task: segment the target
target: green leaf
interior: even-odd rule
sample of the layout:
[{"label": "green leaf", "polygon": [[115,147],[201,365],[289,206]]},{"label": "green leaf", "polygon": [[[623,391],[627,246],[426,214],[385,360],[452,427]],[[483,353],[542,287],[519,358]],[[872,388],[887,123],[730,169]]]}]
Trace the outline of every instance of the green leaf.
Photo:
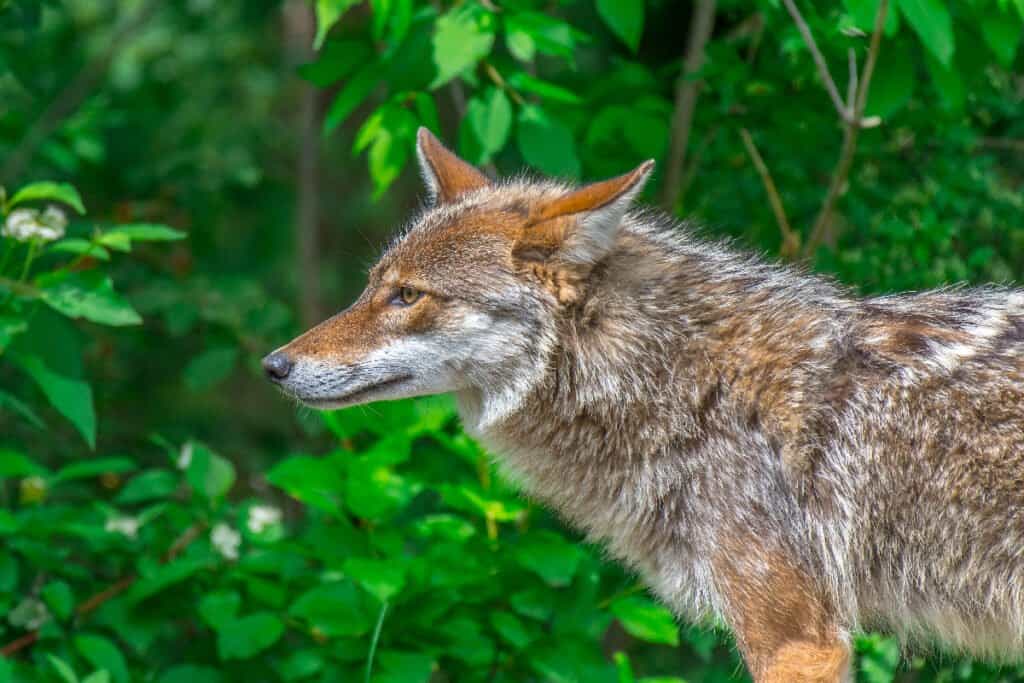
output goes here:
[{"label": "green leaf", "polygon": [[[576,32],[567,22],[539,12],[518,12],[508,11],[504,17],[506,35],[517,36],[514,40],[523,43],[528,39],[531,46],[527,61],[532,61],[532,50],[562,58],[571,62],[574,55]],[[514,55],[520,58],[528,55]]]},{"label": "green leaf", "polygon": [[221,591],[204,596],[200,601],[198,607],[199,614],[205,623],[216,631],[235,619],[241,604],[241,597],[237,591]]},{"label": "green leaf", "polygon": [[536,52],[536,45],[532,37],[528,33],[512,28],[507,28],[505,36],[506,46],[510,53],[517,59],[526,63],[532,63]]},{"label": "green leaf", "polygon": [[490,617],[491,624],[497,633],[505,640],[520,650],[525,647],[533,640],[534,636],[529,632],[520,619],[507,612],[493,612]]},{"label": "green leaf", "polygon": [[216,500],[225,496],[234,484],[236,476],[234,467],[230,461],[214,453],[202,444],[193,443],[192,456],[186,471],[186,477],[193,490],[209,500]]},{"label": "green leaf", "polygon": [[[916,33],[927,50],[945,67],[950,67],[955,45],[952,22],[947,5],[943,0],[899,0],[898,7]],[[884,64],[880,64],[878,72],[882,72],[898,63],[887,57],[882,57]]]},{"label": "green leaf", "polygon": [[344,488],[344,483],[336,466],[327,460],[305,456],[297,456],[282,461],[272,468],[266,475],[267,480],[275,486],[284,490],[287,494],[311,507],[330,513],[338,513],[339,498]]},{"label": "green leaf", "polygon": [[549,100],[567,104],[580,104],[583,100],[570,90],[539,79],[525,72],[518,72],[513,74],[507,79],[510,86],[516,90],[532,93]]},{"label": "green leaf", "polygon": [[387,460],[377,457],[363,456],[352,460],[349,467],[349,475],[345,488],[345,503],[356,516],[366,519],[380,519],[392,514],[405,507],[423,487],[421,483],[399,475],[388,466]]},{"label": "green leaf", "polygon": [[336,95],[324,119],[323,127],[324,135],[328,134],[345,121],[348,117],[370,94],[380,81],[381,77],[381,65],[372,60],[356,73]]},{"label": "green leaf", "polygon": [[125,601],[129,606],[133,606],[163,591],[176,584],[183,582],[207,566],[207,561],[198,559],[180,559],[158,567],[150,574],[137,581],[125,595]]},{"label": "green leaf", "polygon": [[239,354],[237,346],[209,349],[192,358],[183,371],[184,382],[189,391],[198,392],[211,388],[225,379],[233,372]]},{"label": "green leaf", "polygon": [[[843,0],[844,5],[855,27],[869,36],[873,30],[880,0]],[[896,35],[899,27],[899,13],[893,1],[887,11],[884,29],[884,35],[891,38]]]},{"label": "green leaf", "polygon": [[111,675],[106,669],[95,671],[87,676],[81,683],[111,683]]},{"label": "green leaf", "polygon": [[515,551],[515,558],[520,565],[534,572],[551,586],[565,586],[569,584],[576,572],[582,552],[578,547],[556,533],[546,530],[537,530],[524,537]]},{"label": "green leaf", "polygon": [[458,75],[474,66],[490,53],[494,40],[494,18],[492,14],[482,10],[479,6],[467,3],[454,8],[442,16],[437,20],[433,40],[433,55],[438,74],[431,84],[432,89],[445,84]]},{"label": "green leaf", "polygon": [[136,467],[135,462],[127,458],[102,458],[82,461],[66,466],[58,471],[54,479],[54,483],[77,479],[94,477],[108,473],[122,473],[134,471]]},{"label": "green leaf", "polygon": [[577,157],[572,132],[562,124],[550,118],[538,107],[530,105],[523,107],[518,118],[517,140],[519,149],[528,164],[549,175],[578,176],[580,171],[580,163]]},{"label": "green leaf", "polygon": [[292,681],[310,677],[321,671],[324,667],[325,662],[324,657],[321,653],[313,649],[302,649],[294,652],[278,662],[276,669],[285,681]]},{"label": "green leaf", "polygon": [[47,470],[22,453],[6,448],[0,448],[0,479],[38,475],[47,475]]},{"label": "green leaf", "polygon": [[74,597],[69,585],[63,581],[58,580],[50,582],[44,586],[41,592],[41,596],[43,600],[50,609],[59,619],[64,620],[68,619],[72,614],[74,606]]},{"label": "green leaf", "polygon": [[945,108],[951,111],[962,111],[966,101],[966,95],[959,71],[954,64],[949,68],[945,67],[930,55],[926,55],[926,63],[933,82],[941,97]]},{"label": "green leaf", "polygon": [[68,238],[55,242],[47,247],[47,251],[53,253],[68,253],[83,256],[88,256],[99,260],[106,261],[110,261],[110,253],[102,246],[81,238]]},{"label": "green leaf", "polygon": [[218,670],[208,667],[188,665],[177,666],[165,672],[159,679],[159,683],[222,683],[223,678]]},{"label": "green leaf", "polygon": [[502,90],[492,87],[480,95],[471,99],[467,105],[466,116],[470,126],[484,152],[484,158],[488,159],[503,148],[509,136],[512,123],[512,108],[508,98]]},{"label": "green leaf", "polygon": [[367,613],[365,602],[355,585],[346,580],[321,585],[306,592],[295,601],[289,610],[289,615],[307,622],[327,636],[362,636],[370,631],[373,621]]},{"label": "green leaf", "polygon": [[96,428],[96,420],[91,387],[84,381],[70,378],[54,372],[36,356],[12,353],[13,361],[34,380],[53,407],[71,422],[78,430],[91,448],[95,448]]},{"label": "green leaf", "polygon": [[316,34],[314,40],[314,48],[319,50],[331,28],[337,23],[345,12],[354,5],[358,4],[360,0],[317,0],[315,9],[317,24]]},{"label": "green leaf", "polygon": [[85,208],[78,192],[73,186],[67,183],[48,181],[40,181],[25,186],[16,192],[8,203],[9,209],[27,201],[48,200],[61,202],[70,206],[80,214],[85,214]]},{"label": "green leaf", "polygon": [[119,225],[104,232],[103,237],[115,239],[126,239],[130,242],[141,241],[156,241],[160,242],[181,240],[187,237],[186,233],[161,224],[141,223]]},{"label": "green leaf", "polygon": [[46,656],[52,667],[60,678],[66,683],[78,683],[77,675],[69,665],[61,659],[51,654],[47,654]]},{"label": "green leaf", "polygon": [[352,557],[345,561],[344,568],[345,573],[356,581],[366,590],[382,602],[388,601],[401,591],[405,583],[405,574],[404,567],[391,560],[382,560],[360,557]]},{"label": "green leaf", "polygon": [[27,322],[23,319],[18,317],[5,315],[0,315],[0,353],[13,341],[13,339],[24,332],[29,328]]},{"label": "green leaf", "polygon": [[611,612],[617,617],[627,632],[636,637],[648,642],[665,644],[676,646],[679,642],[679,629],[671,612],[666,608],[647,598],[636,596],[628,596],[614,601],[610,607]]},{"label": "green leaf", "polygon": [[43,289],[42,300],[55,310],[71,318],[82,318],[101,324],[116,326],[136,325],[142,322],[141,318],[128,302],[115,292],[110,278],[98,272],[90,272],[85,274],[65,273],[52,277],[40,278],[39,286]]},{"label": "green leaf", "polygon": [[314,62],[300,66],[298,71],[301,76],[320,88],[324,88],[347,76],[359,66],[366,63],[372,55],[372,47],[363,40],[332,40],[327,42],[319,54],[318,59]]},{"label": "green leaf", "polygon": [[75,647],[90,664],[97,669],[103,669],[109,672],[115,683],[127,683],[129,679],[126,663],[120,650],[108,639],[97,635],[81,635],[74,638]]},{"label": "green leaf", "polygon": [[278,617],[268,612],[260,612],[230,621],[222,625],[217,634],[217,649],[221,660],[240,659],[248,659],[273,645],[280,638],[284,631],[284,625]]},{"label": "green leaf", "polygon": [[993,8],[985,11],[981,18],[981,30],[986,43],[1004,67],[1008,67],[1013,63],[1024,28],[1024,22],[1003,12],[998,12]]},{"label": "green leaf", "polygon": [[881,116],[883,120],[907,104],[913,92],[916,80],[914,72],[915,61],[911,52],[906,44],[897,42],[886,46],[886,59],[885,68],[876,69],[870,87],[865,113],[870,116]]},{"label": "green leaf", "polygon": [[644,16],[644,3],[639,0],[597,0],[597,7],[598,13],[614,34],[620,38],[633,52],[637,51],[643,30]]},{"label": "green leaf", "polygon": [[131,479],[119,493],[115,499],[117,503],[127,505],[166,497],[173,493],[178,487],[178,479],[174,474],[166,470],[152,469],[141,473]]}]

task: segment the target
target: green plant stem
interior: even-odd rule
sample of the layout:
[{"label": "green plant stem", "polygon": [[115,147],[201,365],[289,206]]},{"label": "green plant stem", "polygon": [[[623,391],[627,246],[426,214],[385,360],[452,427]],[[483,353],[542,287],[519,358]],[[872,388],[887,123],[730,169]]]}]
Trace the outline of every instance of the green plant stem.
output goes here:
[{"label": "green plant stem", "polygon": [[364,683],[370,683],[375,655],[377,647],[382,630],[383,624],[389,604],[387,601],[383,601],[373,634],[368,655]]},{"label": "green plant stem", "polygon": [[33,261],[35,257],[38,244],[37,240],[33,239],[30,243],[26,258],[23,264],[22,270],[18,280],[19,283],[24,283],[29,273]]}]

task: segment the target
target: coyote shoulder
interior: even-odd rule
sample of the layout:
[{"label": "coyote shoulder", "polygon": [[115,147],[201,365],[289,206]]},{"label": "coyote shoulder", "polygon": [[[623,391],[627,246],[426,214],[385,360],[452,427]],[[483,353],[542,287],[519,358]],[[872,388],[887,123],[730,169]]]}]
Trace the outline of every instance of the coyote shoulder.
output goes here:
[{"label": "coyote shoulder", "polygon": [[640,573],[657,595],[683,616],[717,615],[729,624],[755,681],[848,681],[850,633],[864,627],[888,629],[909,639],[941,642],[977,655],[1014,658],[1024,654],[1024,291],[1006,288],[956,289],[865,299],[825,280],[705,241],[662,214],[631,206],[652,168],[650,161],[624,176],[578,188],[547,180],[491,181],[421,130],[418,150],[431,201],[370,272],[368,287],[352,306],[266,357],[266,372],[284,391],[315,407],[326,408],[433,393],[454,392],[466,430],[484,442],[525,491],[549,505]]}]

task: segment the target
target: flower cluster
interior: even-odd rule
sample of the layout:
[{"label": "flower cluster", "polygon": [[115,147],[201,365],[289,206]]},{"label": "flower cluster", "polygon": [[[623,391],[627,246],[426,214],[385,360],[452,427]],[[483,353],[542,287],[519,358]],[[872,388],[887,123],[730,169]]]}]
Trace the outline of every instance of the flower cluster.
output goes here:
[{"label": "flower cluster", "polygon": [[16,209],[9,214],[0,230],[0,235],[20,241],[28,241],[36,239],[46,242],[57,240],[64,236],[67,223],[67,218],[63,210],[55,206],[50,206],[43,210],[23,208]]}]

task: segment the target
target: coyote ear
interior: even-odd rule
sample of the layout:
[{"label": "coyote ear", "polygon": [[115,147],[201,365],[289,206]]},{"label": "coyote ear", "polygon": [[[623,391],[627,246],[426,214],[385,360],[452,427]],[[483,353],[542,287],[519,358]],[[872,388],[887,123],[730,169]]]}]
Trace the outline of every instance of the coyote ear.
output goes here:
[{"label": "coyote ear", "polygon": [[432,203],[444,203],[453,201],[464,193],[489,185],[491,181],[481,172],[470,164],[462,160],[449,150],[425,127],[420,127],[417,133],[417,154],[421,172],[426,184]]},{"label": "coyote ear", "polygon": [[636,196],[642,189],[654,166],[654,160],[648,160],[629,173],[607,180],[590,184],[560,197],[542,206],[531,218],[530,222],[515,246],[515,253],[522,258],[542,261],[555,253],[564,262],[588,265],[600,260],[612,248],[622,220]]}]

